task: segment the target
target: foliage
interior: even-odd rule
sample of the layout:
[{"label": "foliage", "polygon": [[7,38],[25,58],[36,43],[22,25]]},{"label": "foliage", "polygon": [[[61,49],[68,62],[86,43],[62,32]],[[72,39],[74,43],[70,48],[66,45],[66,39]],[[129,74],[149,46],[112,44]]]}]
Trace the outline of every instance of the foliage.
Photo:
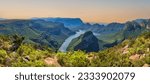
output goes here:
[{"label": "foliage", "polygon": [[60,65],[70,67],[72,66],[77,67],[84,67],[89,65],[89,59],[88,61],[87,56],[85,52],[81,51],[74,51],[75,52],[60,53],[62,52],[57,53],[58,61],[60,64]]},{"label": "foliage", "polygon": [[[46,64],[44,60],[49,57],[49,58],[56,59],[59,64],[64,67],[140,67],[144,65],[145,64],[149,64],[150,66],[150,32],[146,32],[148,33],[144,33],[138,37],[134,39],[128,39],[124,41],[116,46],[97,52],[93,52],[87,53],[83,51],[70,51],[65,53],[63,52],[55,52],[51,49],[52,48],[39,46],[27,43],[22,43],[22,41],[19,41],[15,42],[15,43],[19,43],[17,42],[21,43],[15,51],[11,51],[12,46],[13,48],[14,42],[14,40],[12,40],[12,38],[6,36],[0,36],[0,66],[21,67],[33,67],[56,66],[54,65],[50,65]],[[136,56],[134,55],[138,55],[141,56],[137,59],[135,60],[129,58],[132,56]],[[22,37],[16,37],[19,39]]]},{"label": "foliage", "polygon": [[7,54],[5,50],[0,50],[0,64],[4,64],[6,57],[7,59]]},{"label": "foliage", "polygon": [[[15,66],[20,67],[18,66],[22,67],[33,66],[33,67],[48,66],[44,61],[44,58],[49,57],[54,57],[52,56],[54,52],[52,52],[50,48],[44,47],[38,48],[40,47],[32,44],[24,43],[22,43],[22,42],[24,38],[22,37],[20,37],[16,35],[11,37],[7,37],[1,36],[0,39],[1,42],[0,47],[1,45],[0,50],[0,65],[3,66]],[[17,45],[17,48],[15,47],[15,50],[14,47],[15,46]],[[9,48],[7,50],[6,47],[8,47]],[[11,47],[9,47],[7,46],[9,46]],[[14,50],[12,50],[13,48]],[[6,44],[7,42],[7,45]]]}]

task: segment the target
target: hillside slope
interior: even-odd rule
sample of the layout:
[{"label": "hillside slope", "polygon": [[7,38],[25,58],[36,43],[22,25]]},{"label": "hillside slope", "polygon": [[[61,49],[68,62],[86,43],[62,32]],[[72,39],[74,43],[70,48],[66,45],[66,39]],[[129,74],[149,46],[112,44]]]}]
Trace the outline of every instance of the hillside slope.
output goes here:
[{"label": "hillside slope", "polygon": [[76,50],[74,51],[80,50],[88,52],[98,52],[98,51],[103,49],[103,44],[106,44],[102,41],[97,39],[97,37],[93,35],[94,34],[90,31],[85,32],[84,34],[77,38],[73,39],[71,43],[69,45],[67,49],[68,50],[73,50],[71,51]]},{"label": "hillside slope", "polygon": [[86,67],[84,66],[107,67],[143,67],[141,66],[146,67],[150,66],[150,32],[148,32],[141,35],[134,39],[128,39],[124,41],[120,44],[111,48],[105,49],[105,50],[94,53],[92,52],[90,53],[86,53],[82,51],[78,51],[63,53],[57,53],[58,58],[58,62],[59,62],[61,66],[82,66]]},{"label": "hillside slope", "polygon": [[67,38],[71,35],[75,33],[73,32],[67,28],[66,27],[65,28],[63,24],[54,22],[47,22],[43,20],[3,20],[1,21],[0,22],[0,34],[3,35],[13,35],[18,34],[16,35],[24,36],[25,38],[24,42],[33,43],[35,44],[48,46],[52,48],[58,49],[65,40]]},{"label": "hillside slope", "polygon": [[17,67],[21,66],[21,67],[25,66],[28,67],[32,66],[37,67],[42,66],[40,67],[47,66],[56,66],[61,67],[59,66],[70,67],[88,67],[90,66],[95,67],[93,66],[102,67],[142,67],[142,66],[146,67],[150,66],[150,32],[146,32],[148,33],[143,33],[143,34],[134,39],[128,39],[124,41],[120,44],[111,48],[106,49],[98,52],[93,52],[87,53],[83,51],[79,50],[80,51],[72,51],[64,53],[62,52],[52,52],[54,51],[50,48],[43,47],[37,46],[32,44],[22,43],[23,39],[24,38],[16,36],[10,37],[4,36],[0,36],[0,66],[13,66]]}]

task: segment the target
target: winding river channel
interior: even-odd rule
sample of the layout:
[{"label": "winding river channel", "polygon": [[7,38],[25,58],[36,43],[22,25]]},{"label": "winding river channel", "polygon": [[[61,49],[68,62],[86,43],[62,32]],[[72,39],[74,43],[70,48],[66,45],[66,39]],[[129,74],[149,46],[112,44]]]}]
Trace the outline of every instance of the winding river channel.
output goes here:
[{"label": "winding river channel", "polygon": [[59,49],[59,51],[64,52],[66,52],[67,48],[73,39],[79,37],[80,35],[85,33],[87,31],[80,30],[75,33],[77,34],[72,35],[66,39],[64,43],[63,43]]}]

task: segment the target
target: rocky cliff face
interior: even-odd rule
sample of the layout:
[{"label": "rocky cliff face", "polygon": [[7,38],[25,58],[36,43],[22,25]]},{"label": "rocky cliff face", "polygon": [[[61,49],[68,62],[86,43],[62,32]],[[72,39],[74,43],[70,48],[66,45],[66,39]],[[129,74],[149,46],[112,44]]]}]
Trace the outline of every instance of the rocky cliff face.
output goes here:
[{"label": "rocky cliff face", "polygon": [[86,32],[83,36],[82,35],[81,42],[77,45],[75,46],[74,50],[83,50],[87,52],[95,52],[99,51],[99,42],[97,38],[95,37],[91,31]]}]

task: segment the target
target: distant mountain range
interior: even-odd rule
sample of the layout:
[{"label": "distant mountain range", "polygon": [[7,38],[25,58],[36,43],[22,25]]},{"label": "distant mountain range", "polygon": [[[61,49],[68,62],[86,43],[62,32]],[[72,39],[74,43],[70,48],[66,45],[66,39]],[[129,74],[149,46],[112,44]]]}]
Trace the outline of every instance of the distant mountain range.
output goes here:
[{"label": "distant mountain range", "polygon": [[37,67],[44,67],[50,66],[50,67],[54,66],[61,67],[59,66],[66,67],[143,67],[150,67],[150,19],[139,19],[131,21],[128,21],[124,23],[110,23],[106,25],[95,23],[96,24],[84,23],[81,19],[77,18],[43,18],[45,19],[34,18],[34,19],[23,20],[23,19],[17,20],[19,19],[4,19],[0,20],[0,67],[30,67],[28,66]]},{"label": "distant mountain range", "polygon": [[108,34],[115,33],[120,31],[124,28],[125,24],[121,23],[111,23],[107,25],[101,25],[97,23],[95,24],[94,24],[87,23],[83,24],[74,28],[70,28],[70,30],[74,31],[83,30],[88,31],[92,31],[94,33],[104,34]]},{"label": "distant mountain range", "polygon": [[[97,47],[98,46],[100,47],[96,48],[95,46],[95,50],[96,49],[102,50],[107,48],[112,47],[122,42],[126,39],[133,38],[135,38],[143,33],[147,31],[150,31],[149,28],[149,26],[150,20],[146,19],[145,20],[143,19],[140,23],[136,21],[129,21],[123,24],[117,23],[111,23],[105,26],[104,25],[94,24],[95,25],[86,24],[79,27],[77,28],[89,31],[92,31],[93,33],[97,33],[101,35],[97,35],[96,38],[100,40],[98,41],[93,41],[93,46],[98,43]],[[88,37],[87,32],[83,35],[82,35],[79,37],[73,40],[72,41],[69,46],[68,49],[69,50],[77,50],[79,49],[84,50],[88,52],[90,48],[87,46],[91,46],[91,41],[93,40],[87,40],[89,41],[82,40],[85,39],[93,39],[96,37]],[[84,39],[83,37],[84,35]],[[81,45],[82,43],[82,47]],[[93,51],[95,51],[94,49]]]},{"label": "distant mountain range", "polygon": [[1,19],[0,22],[0,34],[3,35],[13,35],[18,34],[16,35],[24,36],[25,38],[24,42],[31,43],[44,46],[48,46],[52,48],[57,50],[63,43],[68,37],[74,35],[76,31],[82,30],[87,31],[86,33],[74,39],[73,39],[68,48],[68,50],[80,50],[78,49],[84,50],[88,52],[97,51],[105,49],[111,47],[120,43],[126,39],[131,38],[135,38],[145,31],[149,31],[150,27],[150,19],[139,19],[131,21],[129,21],[125,23],[112,23],[105,25],[85,23],[79,18],[31,18],[33,19],[25,20],[17,20]]},{"label": "distant mountain range", "polygon": [[0,20],[6,20],[4,18],[0,18]]},{"label": "distant mountain range", "polygon": [[39,19],[52,22],[56,22],[63,23],[65,27],[72,28],[74,28],[84,24],[82,20],[79,18],[33,18],[31,19],[35,20]]}]

